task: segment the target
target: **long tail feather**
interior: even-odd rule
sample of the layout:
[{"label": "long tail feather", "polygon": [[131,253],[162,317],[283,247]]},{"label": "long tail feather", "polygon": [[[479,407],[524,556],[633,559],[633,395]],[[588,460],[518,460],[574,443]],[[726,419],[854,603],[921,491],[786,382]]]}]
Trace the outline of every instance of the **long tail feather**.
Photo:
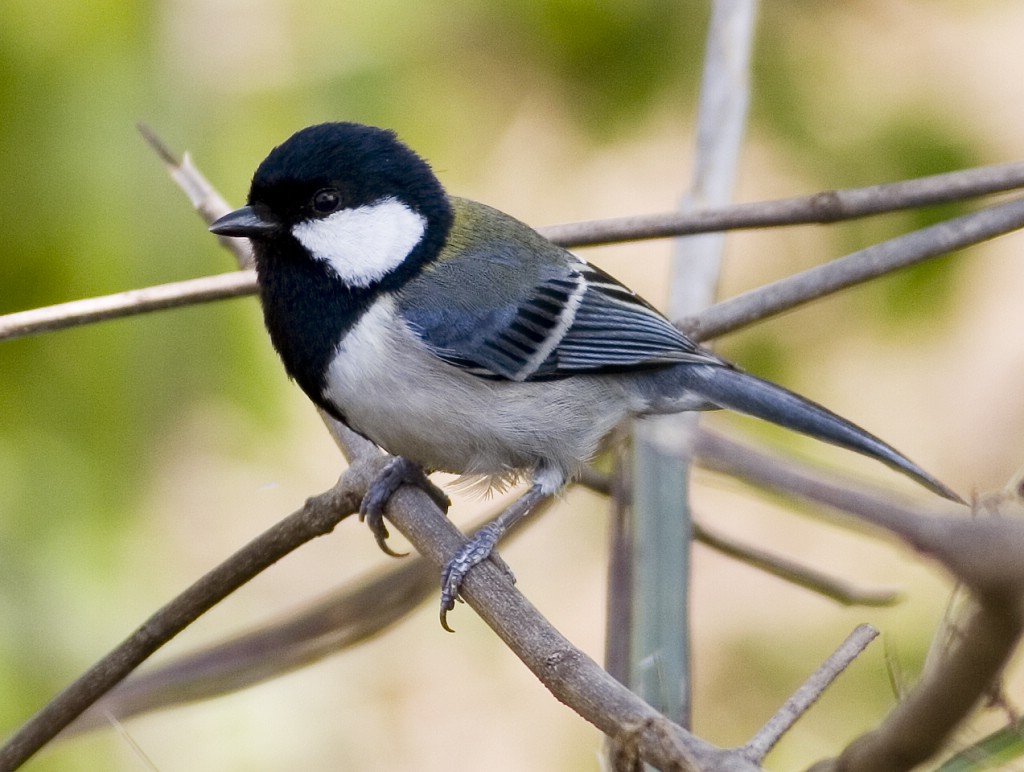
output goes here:
[{"label": "long tail feather", "polygon": [[731,368],[712,365],[690,365],[677,367],[687,390],[700,395],[715,405],[761,419],[873,458],[908,476],[926,488],[947,499],[962,503],[962,499],[952,490],[912,462],[888,444],[847,420],[825,408],[784,388]]}]

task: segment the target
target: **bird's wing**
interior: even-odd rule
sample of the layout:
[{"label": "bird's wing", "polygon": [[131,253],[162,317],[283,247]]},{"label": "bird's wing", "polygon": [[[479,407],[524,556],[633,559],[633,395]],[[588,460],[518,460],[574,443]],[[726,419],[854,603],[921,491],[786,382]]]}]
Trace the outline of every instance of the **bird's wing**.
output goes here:
[{"label": "bird's wing", "polygon": [[618,372],[687,361],[722,364],[722,360],[700,348],[644,300],[609,275],[547,241],[526,226],[493,210],[481,207],[474,216],[491,218],[499,231],[515,237],[492,240],[502,246],[498,250],[469,233],[452,237],[445,255],[399,292],[399,309],[405,319],[437,357],[481,376],[519,381],[558,378],[579,374]]}]

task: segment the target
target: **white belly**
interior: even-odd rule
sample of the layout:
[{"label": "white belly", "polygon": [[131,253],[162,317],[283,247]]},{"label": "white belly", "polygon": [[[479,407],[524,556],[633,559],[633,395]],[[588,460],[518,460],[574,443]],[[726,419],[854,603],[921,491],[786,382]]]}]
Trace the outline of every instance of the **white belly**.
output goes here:
[{"label": "white belly", "polygon": [[352,427],[390,452],[410,459],[429,469],[483,477],[502,483],[525,472],[556,488],[596,451],[599,441],[627,415],[627,400],[615,383],[603,377],[584,377],[529,383],[482,379],[434,357],[414,333],[396,318],[387,300],[369,310],[344,340],[330,366],[325,394],[338,408]]}]

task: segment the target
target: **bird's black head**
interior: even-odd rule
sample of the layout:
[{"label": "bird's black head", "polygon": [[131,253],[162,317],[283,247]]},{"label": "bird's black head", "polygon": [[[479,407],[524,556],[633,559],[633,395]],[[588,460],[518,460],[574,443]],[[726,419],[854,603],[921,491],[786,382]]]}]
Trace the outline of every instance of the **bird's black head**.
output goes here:
[{"label": "bird's black head", "polygon": [[252,241],[266,326],[290,376],[295,379],[311,399],[340,418],[340,409],[324,396],[326,371],[343,337],[383,292],[398,289],[440,253],[454,217],[447,196],[426,162],[399,141],[392,132],[351,123],[332,123],[305,128],[274,149],[255,171],[247,206],[220,218],[210,229],[219,236],[248,237]]},{"label": "bird's black head", "polygon": [[217,234],[252,238],[260,270],[269,261],[303,254],[326,264],[347,286],[358,287],[396,283],[409,277],[440,251],[453,218],[447,196],[428,164],[387,130],[351,123],[328,123],[305,128],[274,149],[260,165],[253,178],[247,206],[220,219],[210,229]]}]

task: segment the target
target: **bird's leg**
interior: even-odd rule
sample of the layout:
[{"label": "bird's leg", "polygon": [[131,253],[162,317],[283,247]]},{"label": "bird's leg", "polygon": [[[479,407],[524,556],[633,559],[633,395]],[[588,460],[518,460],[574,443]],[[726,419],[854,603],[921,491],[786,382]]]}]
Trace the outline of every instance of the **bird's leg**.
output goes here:
[{"label": "bird's leg", "polygon": [[[476,565],[489,557],[501,561],[493,550],[498,542],[510,528],[525,517],[536,507],[551,495],[538,484],[534,484],[531,488],[487,525],[475,533],[446,565],[442,575],[442,586],[440,619],[442,627],[449,632],[454,632],[446,620],[447,612],[453,609],[463,581],[468,572]],[[511,574],[502,560],[499,565]]]},{"label": "bird's leg", "polygon": [[389,532],[383,520],[384,509],[392,495],[403,485],[412,485],[423,490],[443,512],[447,512],[451,503],[446,494],[429,480],[422,467],[400,456],[395,456],[371,484],[360,505],[360,519],[365,521],[373,534],[380,549],[389,555],[399,557],[405,554],[393,551],[387,544]]}]

